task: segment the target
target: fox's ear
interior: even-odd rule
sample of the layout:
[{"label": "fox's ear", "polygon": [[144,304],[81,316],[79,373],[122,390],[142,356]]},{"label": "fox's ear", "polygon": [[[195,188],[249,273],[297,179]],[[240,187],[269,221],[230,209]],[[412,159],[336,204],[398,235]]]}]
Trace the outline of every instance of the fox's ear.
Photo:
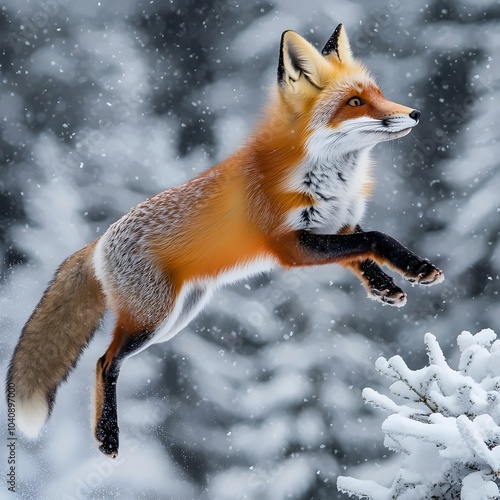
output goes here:
[{"label": "fox's ear", "polygon": [[308,42],[298,34],[292,30],[284,31],[281,39],[280,54],[278,68],[278,84],[284,88],[288,88],[293,91],[299,93],[306,93],[317,92],[324,87],[325,75],[328,70],[328,64],[324,57]]},{"label": "fox's ear", "polygon": [[348,64],[353,62],[353,57],[351,51],[349,41],[344,26],[339,24],[327,42],[322,50],[322,55],[329,58],[334,57],[341,63],[346,63]]}]

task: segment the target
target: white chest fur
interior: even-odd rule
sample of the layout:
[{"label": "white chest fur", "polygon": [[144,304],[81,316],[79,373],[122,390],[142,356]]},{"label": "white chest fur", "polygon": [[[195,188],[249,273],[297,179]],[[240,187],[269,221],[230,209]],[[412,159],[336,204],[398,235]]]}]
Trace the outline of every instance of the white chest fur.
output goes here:
[{"label": "white chest fur", "polygon": [[319,233],[337,233],[344,225],[354,226],[359,223],[364,213],[366,201],[366,185],[369,181],[370,175],[370,167],[369,148],[356,151],[343,151],[330,147],[330,152],[325,153],[324,145],[320,151],[317,146],[319,141],[310,141],[308,145],[308,154],[305,161],[298,167],[287,181],[287,188],[292,191],[304,193],[310,195],[315,201],[314,205],[305,209],[301,208],[290,213],[287,221],[290,229],[309,229]]}]

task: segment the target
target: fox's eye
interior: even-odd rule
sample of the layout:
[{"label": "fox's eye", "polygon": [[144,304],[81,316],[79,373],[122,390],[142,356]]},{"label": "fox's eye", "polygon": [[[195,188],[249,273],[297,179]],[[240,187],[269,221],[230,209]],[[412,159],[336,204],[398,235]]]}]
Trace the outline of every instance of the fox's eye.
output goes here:
[{"label": "fox's eye", "polygon": [[365,102],[359,97],[351,97],[347,102],[347,104],[353,107],[357,107],[365,104]]}]

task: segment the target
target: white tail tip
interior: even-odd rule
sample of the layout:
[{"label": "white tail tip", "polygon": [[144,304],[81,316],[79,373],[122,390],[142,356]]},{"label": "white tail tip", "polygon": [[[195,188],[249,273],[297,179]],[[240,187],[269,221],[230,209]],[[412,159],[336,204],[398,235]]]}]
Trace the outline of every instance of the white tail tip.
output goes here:
[{"label": "white tail tip", "polygon": [[28,399],[22,398],[20,397],[16,398],[15,417],[18,428],[29,438],[36,438],[40,432],[42,427],[47,420],[49,415],[49,408],[46,399],[44,395],[35,393]]}]

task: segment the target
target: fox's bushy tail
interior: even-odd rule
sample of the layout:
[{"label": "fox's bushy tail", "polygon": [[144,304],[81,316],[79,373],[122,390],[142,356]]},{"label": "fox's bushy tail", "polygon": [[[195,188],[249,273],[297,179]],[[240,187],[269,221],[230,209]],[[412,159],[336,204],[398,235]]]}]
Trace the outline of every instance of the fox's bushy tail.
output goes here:
[{"label": "fox's bushy tail", "polygon": [[81,353],[91,339],[100,322],[105,310],[105,299],[100,285],[95,276],[92,264],[94,242],[66,259],[59,268],[35,310],[24,327],[10,363],[7,378],[7,390],[10,398],[14,393],[15,407],[15,416],[18,427],[28,436],[35,437],[51,413],[56,391],[75,365]]}]

